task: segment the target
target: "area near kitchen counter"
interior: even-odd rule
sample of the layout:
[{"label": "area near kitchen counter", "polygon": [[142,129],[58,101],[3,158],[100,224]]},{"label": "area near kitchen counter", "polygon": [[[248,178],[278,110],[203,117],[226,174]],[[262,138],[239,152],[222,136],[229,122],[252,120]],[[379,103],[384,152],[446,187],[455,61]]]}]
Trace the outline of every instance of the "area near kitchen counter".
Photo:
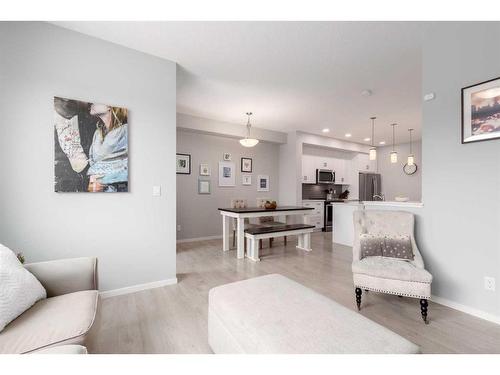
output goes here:
[{"label": "area near kitchen counter", "polygon": [[388,210],[407,211],[418,215],[423,207],[423,202],[371,201],[346,201],[348,202],[331,203],[333,214],[333,219],[332,242],[348,246],[352,246],[354,237],[353,212],[359,210]]}]

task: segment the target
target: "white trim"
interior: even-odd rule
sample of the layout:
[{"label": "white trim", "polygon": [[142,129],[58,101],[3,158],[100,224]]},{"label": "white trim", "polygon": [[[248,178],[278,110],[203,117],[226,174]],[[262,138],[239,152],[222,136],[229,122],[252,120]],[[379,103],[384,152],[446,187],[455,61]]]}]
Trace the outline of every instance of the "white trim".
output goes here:
[{"label": "white trim", "polygon": [[194,242],[207,240],[222,239],[222,235],[217,235],[213,236],[210,236],[194,238],[181,239],[176,241],[178,243]]},{"label": "white trim", "polygon": [[379,206],[388,207],[419,208],[423,208],[424,206],[422,202],[408,202],[388,201],[362,201],[361,203],[365,206]]},{"label": "white trim", "polygon": [[99,292],[100,297],[103,299],[116,296],[133,293],[140,291],[166,286],[170,285],[177,284],[177,278],[170,279],[162,280],[149,283],[133,285],[132,286],[116,289]]},{"label": "white trim", "polygon": [[498,324],[500,324],[500,316],[489,313],[484,311],[455,302],[444,298],[432,295],[431,297],[431,301],[454,309],[476,317]]}]

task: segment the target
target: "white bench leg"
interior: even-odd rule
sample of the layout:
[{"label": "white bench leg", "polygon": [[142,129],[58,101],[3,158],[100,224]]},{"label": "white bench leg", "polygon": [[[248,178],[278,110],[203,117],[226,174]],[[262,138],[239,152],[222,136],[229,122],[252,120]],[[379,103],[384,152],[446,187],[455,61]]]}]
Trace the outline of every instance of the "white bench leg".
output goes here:
[{"label": "white bench leg", "polygon": [[311,237],[310,233],[305,233],[298,235],[298,243],[297,248],[301,250],[308,251],[312,251],[311,246]]},{"label": "white bench leg", "polygon": [[252,242],[251,238],[247,237],[245,238],[246,244],[246,257],[251,258],[253,257],[252,250]]},{"label": "white bench leg", "polygon": [[251,254],[250,259],[254,261],[260,261],[259,254],[259,240],[254,238],[250,241]]}]

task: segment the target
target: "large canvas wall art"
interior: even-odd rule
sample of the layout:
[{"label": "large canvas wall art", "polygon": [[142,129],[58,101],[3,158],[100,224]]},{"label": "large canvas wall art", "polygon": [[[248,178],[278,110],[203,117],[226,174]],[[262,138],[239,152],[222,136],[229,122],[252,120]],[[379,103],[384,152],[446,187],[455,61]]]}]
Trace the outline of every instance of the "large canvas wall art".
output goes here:
[{"label": "large canvas wall art", "polygon": [[128,109],[102,104],[92,103],[58,97],[54,97],[54,127],[55,149],[55,192],[128,192]]}]

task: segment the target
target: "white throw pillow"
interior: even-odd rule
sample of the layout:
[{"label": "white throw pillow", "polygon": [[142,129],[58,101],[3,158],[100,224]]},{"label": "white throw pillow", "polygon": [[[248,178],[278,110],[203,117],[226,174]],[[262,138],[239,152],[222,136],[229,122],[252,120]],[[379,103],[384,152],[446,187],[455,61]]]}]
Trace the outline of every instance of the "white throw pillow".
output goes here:
[{"label": "white throw pillow", "polygon": [[33,274],[26,270],[11,250],[0,244],[0,332],[12,321],[40,300],[46,298],[46,291]]}]

